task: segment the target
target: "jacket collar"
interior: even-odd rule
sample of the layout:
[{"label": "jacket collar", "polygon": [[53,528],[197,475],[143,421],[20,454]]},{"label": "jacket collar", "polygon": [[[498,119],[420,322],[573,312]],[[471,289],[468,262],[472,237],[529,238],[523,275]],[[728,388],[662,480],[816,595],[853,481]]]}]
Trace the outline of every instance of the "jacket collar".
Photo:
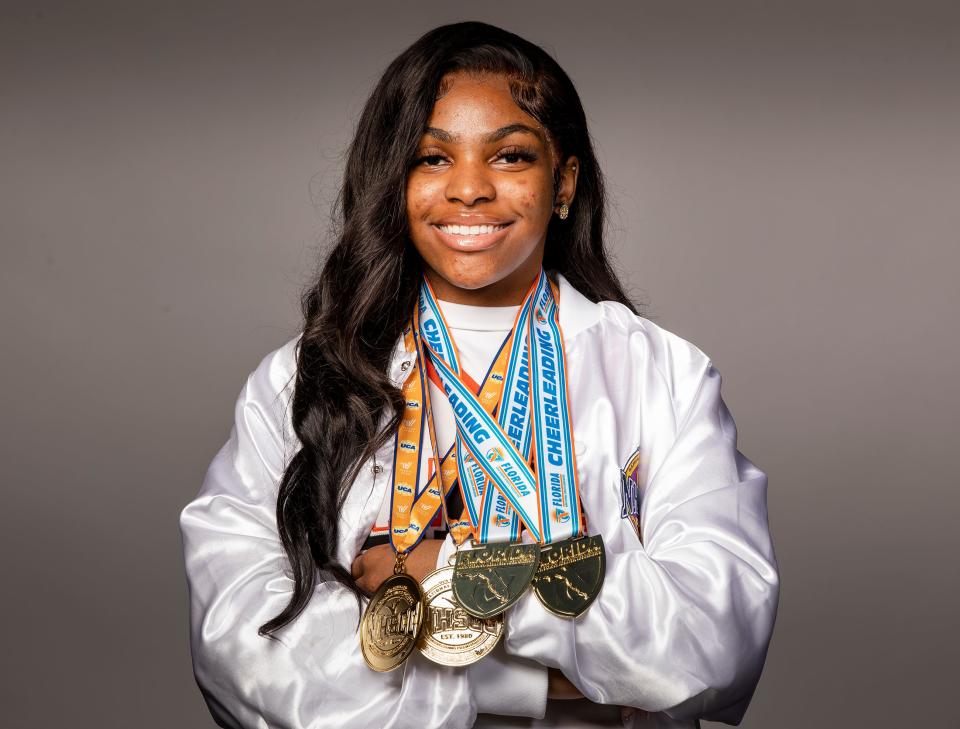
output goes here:
[{"label": "jacket collar", "polygon": [[[559,272],[551,272],[550,275],[558,285],[559,293],[559,319],[565,342],[569,342],[579,333],[599,321],[601,314],[601,307],[588,299],[581,293]],[[395,347],[391,368],[391,378],[397,386],[401,386],[407,375],[415,357],[414,353],[407,350],[402,336]]]},{"label": "jacket collar", "polygon": [[560,324],[565,341],[570,340],[581,331],[591,326],[601,319],[601,308],[599,304],[591,301],[581,293],[558,271],[554,276],[558,284],[560,294],[559,313]]}]

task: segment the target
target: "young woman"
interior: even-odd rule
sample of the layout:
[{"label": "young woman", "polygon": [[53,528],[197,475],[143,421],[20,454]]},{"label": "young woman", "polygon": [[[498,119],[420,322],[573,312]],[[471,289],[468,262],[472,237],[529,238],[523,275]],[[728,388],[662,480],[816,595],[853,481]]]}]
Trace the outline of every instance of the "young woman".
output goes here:
[{"label": "young woman", "polygon": [[[467,21],[432,29],[391,63],[364,108],[350,151],[340,198],[341,228],[317,281],[304,293],[304,331],[262,360],[240,393],[233,430],[180,519],[190,589],[193,661],[197,680],[217,724],[227,727],[378,727],[568,726],[694,727],[700,718],[739,724],[759,679],[779,602],[778,570],[768,529],[765,474],[736,449],[736,427],[720,395],[720,375],[700,349],[637,314],[608,262],[604,246],[604,191],[579,98],[568,76],[541,48],[494,26]],[[421,583],[483,541],[483,524],[515,545],[541,545],[534,579],[499,616],[500,641],[466,666],[443,665],[415,648],[391,671],[371,668],[369,635],[357,627],[370,597],[397,571]],[[557,614],[549,590],[581,601],[571,614]],[[572,566],[581,552],[591,554],[593,587]],[[395,616],[412,635],[415,609]],[[546,558],[552,547],[570,558]]]}]

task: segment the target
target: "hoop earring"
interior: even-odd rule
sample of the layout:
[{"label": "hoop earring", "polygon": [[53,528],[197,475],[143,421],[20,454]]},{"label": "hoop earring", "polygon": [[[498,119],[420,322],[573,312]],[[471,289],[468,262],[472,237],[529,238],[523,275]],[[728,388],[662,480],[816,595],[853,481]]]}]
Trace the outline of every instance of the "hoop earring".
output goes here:
[{"label": "hoop earring", "polygon": [[566,220],[568,216],[569,212],[569,206],[565,203],[561,203],[559,210],[559,218],[562,220]]}]

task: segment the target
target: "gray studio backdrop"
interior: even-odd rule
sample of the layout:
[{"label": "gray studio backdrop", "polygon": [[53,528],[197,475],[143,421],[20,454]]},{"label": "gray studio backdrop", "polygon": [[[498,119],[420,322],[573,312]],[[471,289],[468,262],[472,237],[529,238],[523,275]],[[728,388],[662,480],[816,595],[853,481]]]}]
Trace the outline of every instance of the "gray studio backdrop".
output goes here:
[{"label": "gray studio backdrop", "polygon": [[3,492],[2,525],[4,727],[212,727],[191,673],[178,512],[196,494],[208,463],[229,434],[235,397],[259,359],[297,332],[297,298],[324,235],[346,145],[366,94],[388,61],[426,29],[453,20],[482,19],[521,33],[555,54],[581,92],[611,194],[611,242],[634,293],[656,321],[706,350],[723,374],[723,393],[740,429],[740,449],[769,474],[769,508],[782,581],[780,610],[764,676],[742,726],[756,728],[956,726],[958,578],[958,291],[960,208],[960,44],[955,3],[711,2],[410,4],[37,2],[4,2],[0,22],[0,285]]}]

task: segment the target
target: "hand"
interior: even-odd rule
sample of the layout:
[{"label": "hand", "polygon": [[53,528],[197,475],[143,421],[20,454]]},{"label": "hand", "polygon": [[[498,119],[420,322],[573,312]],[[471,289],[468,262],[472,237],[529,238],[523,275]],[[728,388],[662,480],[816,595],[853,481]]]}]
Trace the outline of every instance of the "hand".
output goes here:
[{"label": "hand", "polygon": [[[372,595],[386,579],[393,575],[393,568],[396,562],[396,555],[390,543],[373,547],[359,554],[351,566],[351,573],[356,580],[359,588],[368,595]],[[436,564],[439,552],[444,540],[424,538],[408,555],[405,564],[405,571],[420,583],[427,574],[436,570]]]},{"label": "hand", "polygon": [[584,698],[582,693],[558,670],[554,668],[548,668],[548,699],[559,699],[563,700]]}]

